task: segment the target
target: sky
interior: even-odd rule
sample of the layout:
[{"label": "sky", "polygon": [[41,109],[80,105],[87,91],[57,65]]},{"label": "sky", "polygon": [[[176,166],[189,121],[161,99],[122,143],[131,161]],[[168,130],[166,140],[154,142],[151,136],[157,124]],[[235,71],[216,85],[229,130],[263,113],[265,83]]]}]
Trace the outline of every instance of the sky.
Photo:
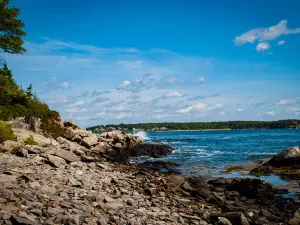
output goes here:
[{"label": "sky", "polygon": [[205,1],[177,0],[129,0],[125,1],[109,0],[54,0],[50,1],[30,0],[12,0],[11,4],[21,9],[20,19],[24,21],[26,33],[25,46],[29,51],[22,55],[4,55],[18,83],[25,87],[31,84],[40,98],[60,113],[65,120],[75,120],[79,125],[86,127],[100,124],[152,122],[181,122],[210,121],[300,119],[300,19],[299,15],[300,1],[294,0],[287,1],[267,0],[262,1],[218,0]]}]

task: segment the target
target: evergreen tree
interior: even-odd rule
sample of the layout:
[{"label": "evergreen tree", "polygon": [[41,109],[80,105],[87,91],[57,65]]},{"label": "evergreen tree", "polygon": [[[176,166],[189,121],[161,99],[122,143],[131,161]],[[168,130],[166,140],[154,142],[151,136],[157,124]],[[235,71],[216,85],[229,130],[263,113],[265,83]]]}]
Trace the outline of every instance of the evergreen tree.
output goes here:
[{"label": "evergreen tree", "polygon": [[25,52],[26,50],[23,46],[24,43],[23,38],[26,34],[23,30],[24,25],[22,21],[18,19],[17,18],[20,12],[19,8],[13,7],[9,8],[8,5],[10,1],[11,0],[0,0],[0,49],[1,49],[5,52],[13,54],[20,54]]}]

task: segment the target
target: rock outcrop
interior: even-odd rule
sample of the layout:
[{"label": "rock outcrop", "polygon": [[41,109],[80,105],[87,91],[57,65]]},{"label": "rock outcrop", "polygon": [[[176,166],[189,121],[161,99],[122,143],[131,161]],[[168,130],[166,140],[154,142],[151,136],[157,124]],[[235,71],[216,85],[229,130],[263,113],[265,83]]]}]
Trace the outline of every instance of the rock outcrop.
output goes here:
[{"label": "rock outcrop", "polygon": [[251,170],[251,174],[256,175],[276,173],[283,173],[288,174],[289,172],[293,173],[293,170],[299,170],[300,168],[300,148],[297,146],[290,148],[284,150],[275,156],[271,158],[271,159],[256,167]]}]

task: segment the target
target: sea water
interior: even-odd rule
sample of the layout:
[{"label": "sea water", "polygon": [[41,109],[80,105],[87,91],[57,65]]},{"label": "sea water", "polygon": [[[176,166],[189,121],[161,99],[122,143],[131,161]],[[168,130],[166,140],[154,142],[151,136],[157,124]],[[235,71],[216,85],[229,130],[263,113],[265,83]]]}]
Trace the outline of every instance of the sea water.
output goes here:
[{"label": "sea water", "polygon": [[[142,132],[139,136],[146,141],[154,141],[172,146],[175,150],[169,155],[159,159],[144,158],[140,160],[164,160],[174,162],[179,164],[178,170],[183,174],[187,175],[196,174],[229,177],[242,176],[238,171],[231,174],[227,174],[221,173],[229,166],[245,166],[253,164],[253,161],[261,160],[272,157],[284,149],[287,148],[300,145],[300,129],[275,129],[273,130],[226,130],[204,131],[187,131],[165,132]],[[261,177],[275,185],[286,185],[286,181],[277,176]]]}]

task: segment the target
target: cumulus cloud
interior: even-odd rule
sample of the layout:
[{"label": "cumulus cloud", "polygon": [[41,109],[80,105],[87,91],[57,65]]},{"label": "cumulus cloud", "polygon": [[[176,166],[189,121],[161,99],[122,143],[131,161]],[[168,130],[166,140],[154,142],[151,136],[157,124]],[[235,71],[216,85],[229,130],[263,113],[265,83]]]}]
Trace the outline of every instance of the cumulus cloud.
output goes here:
[{"label": "cumulus cloud", "polygon": [[280,113],[273,111],[269,111],[264,113],[266,114],[264,115],[270,116],[274,116]]},{"label": "cumulus cloud", "polygon": [[256,49],[257,52],[260,52],[270,49],[270,44],[267,42],[264,42],[257,44]]},{"label": "cumulus cloud", "polygon": [[222,111],[220,113],[221,117],[222,116],[226,115],[226,113]]},{"label": "cumulus cloud", "polygon": [[155,109],[154,112],[156,113],[160,113],[165,111],[162,109]]},{"label": "cumulus cloud", "polygon": [[298,28],[292,29],[287,27],[287,20],[282,20],[276,25],[274,25],[267,28],[256,28],[249,31],[239,36],[235,37],[234,41],[235,45],[242,45],[248,43],[253,43],[257,40],[259,41],[263,41],[274,40],[283,35],[287,35],[300,33],[300,28]]},{"label": "cumulus cloud", "polygon": [[243,112],[243,109],[242,108],[238,108],[237,110],[236,108],[236,112]]},{"label": "cumulus cloud", "polygon": [[300,99],[300,97],[296,97],[298,98],[283,99],[279,101],[281,102],[277,102],[276,105],[280,106],[287,105],[296,104]]},{"label": "cumulus cloud", "polygon": [[285,42],[286,41],[282,40],[278,42],[279,47],[280,46],[285,44]]},{"label": "cumulus cloud", "polygon": [[77,101],[72,104],[68,105],[68,107],[72,108],[73,107],[77,107],[84,104],[85,102],[82,100],[78,100],[80,101]]}]

